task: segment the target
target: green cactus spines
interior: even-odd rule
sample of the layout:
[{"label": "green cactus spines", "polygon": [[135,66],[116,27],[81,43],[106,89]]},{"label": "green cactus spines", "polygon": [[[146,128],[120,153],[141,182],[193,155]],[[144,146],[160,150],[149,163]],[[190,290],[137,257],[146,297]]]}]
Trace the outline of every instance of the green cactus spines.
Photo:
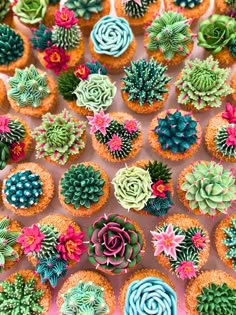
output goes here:
[{"label": "green cactus spines", "polygon": [[34,49],[36,49],[40,51],[44,51],[44,50],[52,45],[52,33],[51,29],[47,27],[43,24],[40,24],[38,28],[34,32],[33,30],[33,35],[30,39]]},{"label": "green cactus spines", "polygon": [[25,133],[25,129],[21,122],[17,120],[10,120],[8,123],[8,128],[11,130],[8,132],[1,132],[0,135],[0,141],[5,143],[7,144],[11,144],[15,142],[20,142],[24,137]]},{"label": "green cactus spines", "polygon": [[217,151],[224,155],[225,156],[232,157],[236,157],[236,147],[233,145],[227,145],[227,140],[229,136],[227,130],[228,127],[232,127],[235,125],[228,125],[220,128],[217,133],[214,140],[216,147]]},{"label": "green cactus spines", "polygon": [[11,5],[10,0],[2,0],[0,4],[0,21],[1,23],[9,11],[10,5],[10,3]]},{"label": "green cactus spines", "polygon": [[180,266],[181,262],[187,261],[191,261],[192,262],[195,269],[196,270],[197,270],[199,259],[198,251],[192,248],[185,248],[183,251],[183,249],[179,252],[177,254],[177,258],[175,259],[170,258],[169,262],[170,262],[171,267],[172,271],[175,271],[176,273],[176,269]]},{"label": "green cactus spines", "polygon": [[10,153],[8,145],[0,141],[0,170],[3,170],[5,168],[10,157]]},{"label": "green cactus spines", "polygon": [[82,18],[88,21],[92,14],[95,14],[100,12],[103,10],[103,6],[102,4],[103,0],[68,0],[65,2],[65,6],[69,9],[73,11],[74,11],[76,17],[78,17]]},{"label": "green cactus spines", "polygon": [[133,18],[140,18],[144,16],[147,10],[150,3],[155,1],[143,0],[141,0],[141,5],[136,2],[137,1],[131,0],[123,4],[124,10],[126,15]]},{"label": "green cactus spines", "polygon": [[226,252],[225,257],[232,260],[232,264],[235,271],[236,271],[236,219],[232,218],[231,217],[230,226],[226,228],[224,228],[224,231],[225,237],[222,241],[223,244],[227,247],[227,251]]},{"label": "green cactus spines", "polygon": [[171,177],[172,173],[170,168],[165,164],[161,162],[154,161],[154,162],[149,161],[145,168],[149,173],[153,182],[155,182],[159,180],[162,180],[164,184],[167,184],[171,179]]},{"label": "green cactus spines", "polygon": [[81,80],[77,76],[76,77],[72,71],[64,71],[66,72],[62,72],[58,77],[58,88],[59,92],[63,97],[65,100],[70,101],[76,101],[77,99],[76,95],[73,93],[79,84]]},{"label": "green cactus spines", "polygon": [[44,234],[45,238],[42,240],[41,245],[40,251],[36,252],[33,253],[34,256],[38,258],[37,259],[49,258],[52,256],[57,254],[56,247],[58,243],[59,232],[57,230],[54,226],[50,225],[42,224],[44,225],[39,225],[39,229],[42,234]]},{"label": "green cactus spines", "polygon": [[53,43],[58,47],[62,48],[65,50],[70,50],[78,46],[80,41],[80,30],[78,25],[74,25],[69,28],[65,28],[57,25],[53,27],[52,38]]}]

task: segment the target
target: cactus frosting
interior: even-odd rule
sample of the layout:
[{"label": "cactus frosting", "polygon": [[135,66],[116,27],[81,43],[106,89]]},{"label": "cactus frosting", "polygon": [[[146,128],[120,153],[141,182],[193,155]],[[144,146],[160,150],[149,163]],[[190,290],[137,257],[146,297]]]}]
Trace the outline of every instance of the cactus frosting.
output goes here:
[{"label": "cactus frosting", "polygon": [[35,256],[39,259],[45,258],[49,258],[57,253],[56,248],[58,241],[59,234],[57,230],[54,226],[50,225],[42,224],[44,225],[39,225],[40,234],[41,232],[44,236],[44,237],[41,243],[40,251],[31,252],[33,253],[31,254]]},{"label": "cactus frosting", "polygon": [[123,4],[124,10],[126,15],[133,18],[138,18],[136,19],[143,17],[147,11],[148,8],[150,4],[161,0],[123,0]]},{"label": "cactus frosting", "polygon": [[186,8],[190,9],[194,8],[203,2],[205,0],[174,0],[174,4],[181,7],[182,8]]},{"label": "cactus frosting", "polygon": [[10,153],[8,145],[3,142],[0,141],[0,170],[1,170],[5,168],[10,157]]},{"label": "cactus frosting", "polygon": [[45,15],[47,9],[48,1],[49,0],[18,0],[14,6],[13,7],[13,11],[19,19],[21,22],[29,24],[36,24],[42,21]]},{"label": "cactus frosting", "polygon": [[10,0],[2,0],[0,4],[0,21],[1,23],[9,11],[10,5]]},{"label": "cactus frosting", "polygon": [[[236,132],[235,126],[234,124],[230,124],[220,128],[217,133],[214,140],[216,147],[217,151],[224,155],[224,156],[231,157],[236,157],[236,144],[229,142],[229,136],[230,138],[229,130],[235,130]],[[236,135],[235,138],[236,140]]]},{"label": "cactus frosting", "polygon": [[101,195],[103,195],[103,187],[106,181],[101,177],[101,173],[98,169],[97,171],[91,166],[87,166],[80,164],[76,166],[73,165],[64,175],[61,180],[61,193],[64,197],[64,202],[67,204],[72,204],[76,210],[80,208],[80,207],[84,207],[88,209],[92,206],[90,205],[98,202]]},{"label": "cactus frosting", "polygon": [[[24,138],[25,134],[25,129],[21,122],[17,120],[9,119],[7,126],[9,129],[9,130],[4,132],[0,132],[0,141],[5,143],[6,144],[11,144],[15,142],[19,142]],[[1,117],[0,115],[0,119],[1,121]],[[3,115],[2,117],[4,117]]]},{"label": "cactus frosting", "polygon": [[225,228],[224,229],[225,238],[222,241],[222,242],[227,248],[227,250],[225,256],[227,259],[231,259],[234,270],[236,271],[236,220],[235,218],[231,218],[230,225],[229,227]]},{"label": "cactus frosting", "polygon": [[101,3],[105,0],[68,0],[65,2],[65,6],[69,9],[73,11],[74,11],[76,17],[79,17],[84,19],[85,20],[89,20],[92,15],[101,12],[103,9],[103,3]]},{"label": "cactus frosting", "polygon": [[44,51],[47,48],[51,46],[52,42],[52,33],[51,29],[47,27],[43,24],[40,24],[38,28],[39,29],[33,30],[33,35],[30,39],[34,49],[36,49],[40,51]]},{"label": "cactus frosting", "polygon": [[159,180],[162,180],[164,184],[166,184],[171,180],[171,176],[172,174],[170,168],[165,164],[161,162],[156,162],[158,161],[151,162],[149,161],[145,168],[149,173],[153,182],[155,182]]},{"label": "cactus frosting", "polygon": [[190,53],[188,45],[192,40],[190,30],[190,22],[192,21],[186,19],[182,14],[176,12],[170,11],[168,12],[164,12],[153,20],[151,25],[147,29],[149,40],[147,47],[148,50],[153,51],[160,50],[166,60],[172,60],[172,59],[176,53],[182,56],[186,56]]}]

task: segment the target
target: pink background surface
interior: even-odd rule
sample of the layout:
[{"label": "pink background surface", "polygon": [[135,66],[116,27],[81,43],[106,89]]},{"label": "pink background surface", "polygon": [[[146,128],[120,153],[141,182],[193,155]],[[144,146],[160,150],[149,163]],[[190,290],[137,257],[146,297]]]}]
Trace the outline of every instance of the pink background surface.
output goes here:
[{"label": "pink background surface", "polygon": [[[76,218],[74,219],[81,227],[86,232],[89,225],[102,214],[112,212],[127,215],[138,222],[145,234],[147,245],[147,249],[144,258],[135,270],[143,268],[154,268],[167,274],[175,285],[178,298],[178,315],[185,315],[184,298],[184,293],[187,281],[183,281],[166,271],[156,262],[151,246],[150,230],[153,230],[159,219],[151,216],[144,217],[132,212],[129,213],[119,205],[114,197],[114,191],[111,186],[111,194],[108,202],[102,210],[91,218]],[[163,159],[154,153],[151,149],[147,141],[147,132],[150,122],[157,114],[153,114],[144,116],[132,113],[123,103],[120,94],[120,79],[122,75],[117,76],[112,76],[112,80],[115,81],[118,89],[115,99],[109,111],[123,111],[129,113],[134,117],[141,122],[144,136],[144,141],[142,149],[136,158],[127,163],[128,164],[140,159],[146,159],[163,161],[169,165],[172,169],[175,188],[178,175],[182,169],[192,162],[199,160],[211,160],[211,156],[206,151],[202,143],[200,151],[190,159],[174,163]],[[35,161],[44,166],[53,176],[55,183],[55,195],[53,200],[47,209],[42,214],[29,218],[19,217],[2,207],[0,209],[4,215],[10,214],[14,218],[21,222],[24,226],[28,226],[36,222],[43,217],[52,214],[61,213],[68,216],[66,211],[60,205],[57,192],[58,182],[61,176],[71,165],[57,166],[50,164],[43,160],[35,160],[34,152],[27,161]],[[215,228],[220,220],[223,219],[223,214],[214,219],[201,217],[190,214],[189,215],[200,220],[208,231],[212,241],[209,259],[203,270],[218,269],[224,270],[235,277],[235,272],[225,266],[220,260],[216,252],[213,237]],[[90,135],[88,137],[85,153],[75,162],[93,161],[97,163],[107,171],[111,180],[119,168],[124,167],[125,163],[109,163],[100,158],[92,148]],[[170,95],[165,105],[165,108],[178,108],[174,86],[175,78],[182,68],[184,64],[181,65],[168,71],[168,75],[172,77]],[[8,275],[20,269],[33,268],[25,256],[17,265],[16,267],[0,275],[0,280],[5,280]],[[89,269],[94,269],[89,263],[85,252],[78,264],[74,268],[70,269],[65,279],[67,279],[70,274],[80,270]],[[108,277],[114,288],[116,297],[118,297],[119,290],[124,282],[131,275],[129,272],[126,276],[120,276]],[[204,130],[209,119],[220,111],[224,109],[224,103],[221,109],[195,115],[199,120],[201,125]],[[137,37],[138,45],[134,59],[136,60],[142,57],[147,58],[143,44],[143,36]],[[189,213],[179,201],[175,191],[174,202],[174,206],[170,213]],[[190,55],[190,59],[198,58],[203,59],[208,55],[203,50],[197,46],[195,41],[194,52]],[[57,290],[61,287],[64,280],[60,280],[57,289],[53,290],[53,301],[49,315],[53,315],[57,314],[56,305]],[[32,129],[40,124],[41,120],[33,118],[23,117],[29,124]],[[62,109],[67,107],[61,97],[59,97],[56,113],[60,113]],[[0,171],[0,179],[3,179],[11,167],[7,167],[4,171]],[[29,35],[31,31],[17,23],[18,28],[24,31],[25,34]],[[86,37],[86,52],[85,56],[86,60],[92,60],[87,48],[88,40]],[[226,167],[231,168],[233,164],[223,163]],[[7,81],[7,77],[0,74],[0,77]],[[211,7],[205,16],[208,16],[212,11]],[[121,314],[118,309],[114,314],[116,315]],[[114,5],[110,14],[114,15]],[[193,31],[197,31],[196,23]],[[233,211],[236,210],[234,205]],[[38,63],[35,64],[40,67]]]}]

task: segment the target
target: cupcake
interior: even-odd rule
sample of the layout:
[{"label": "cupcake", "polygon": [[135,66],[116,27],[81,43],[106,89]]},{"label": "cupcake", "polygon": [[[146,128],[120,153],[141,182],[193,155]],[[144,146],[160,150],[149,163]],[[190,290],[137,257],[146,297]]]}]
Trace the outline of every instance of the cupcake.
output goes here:
[{"label": "cupcake", "polygon": [[218,254],[220,258],[224,263],[227,266],[235,271],[236,271],[236,257],[235,246],[236,224],[236,214],[231,214],[231,215],[223,219],[218,225],[215,231],[215,244]]},{"label": "cupcake", "polygon": [[235,0],[218,0],[214,2],[215,6],[216,12],[217,13],[230,16],[231,17],[236,17],[236,4]]},{"label": "cupcake", "polygon": [[9,0],[2,0],[0,6],[0,23],[3,24],[9,25],[10,27],[14,27],[13,14],[13,13],[11,9],[11,1]]},{"label": "cupcake", "polygon": [[119,301],[120,311],[122,315],[139,314],[156,314],[163,315],[168,314],[173,315],[177,315],[177,298],[174,286],[167,276],[160,272],[156,270],[152,269],[141,269],[133,274],[128,280],[126,280],[120,291],[119,297]]},{"label": "cupcake", "polygon": [[231,81],[231,85],[234,91],[231,96],[234,102],[236,103],[236,73],[232,76]]},{"label": "cupcake", "polygon": [[52,77],[38,69],[33,65],[29,65],[31,66],[22,70],[17,68],[14,76],[8,80],[8,99],[13,110],[20,114],[25,115],[32,117],[39,118],[44,114],[55,110],[57,99],[57,90],[56,85]]},{"label": "cupcake", "polygon": [[4,169],[7,165],[16,162],[20,161],[26,158],[29,154],[32,149],[32,140],[30,134],[30,129],[24,120],[18,117],[9,114],[7,115],[0,115],[0,155],[1,159],[0,164],[0,170]]},{"label": "cupcake", "polygon": [[[152,113],[158,110],[163,107],[169,95],[169,90],[170,86],[168,82],[172,79],[165,74],[167,67],[160,64],[152,58],[149,62],[144,59],[140,59],[137,61],[132,61],[130,66],[124,68],[125,75],[122,79],[121,88],[121,95],[124,102],[130,109],[137,113],[142,114],[147,114]],[[136,3],[131,1],[127,3]]]},{"label": "cupcake", "polygon": [[173,214],[163,220],[156,226],[154,231],[151,231],[154,251],[154,256],[156,256],[158,263],[165,269],[169,270],[182,280],[185,279],[190,279],[196,276],[199,271],[207,262],[210,248],[209,243],[210,242],[207,230],[195,219],[183,214]]},{"label": "cupcake", "polygon": [[167,64],[171,66],[176,65],[182,62],[185,58],[189,56],[193,48],[193,36],[190,27],[192,20],[186,18],[180,13],[169,11],[162,13],[155,18],[147,28],[144,40],[146,51],[149,57],[153,57],[156,61],[163,64]]},{"label": "cupcake", "polygon": [[102,110],[107,110],[111,105],[116,94],[117,88],[116,90],[115,84],[111,82],[111,80],[107,74],[107,69],[98,62],[92,61],[94,62],[87,62],[78,66],[73,70],[66,71],[59,75],[58,80],[58,88],[59,92],[62,96],[71,110],[81,115],[87,116],[88,115],[93,115],[94,112],[98,112]]},{"label": "cupcake", "polygon": [[9,103],[8,101],[7,94],[4,82],[0,78],[0,115],[3,114],[4,114],[8,111],[9,107]]},{"label": "cupcake", "polygon": [[55,115],[48,113],[42,116],[42,123],[31,132],[32,137],[36,142],[36,158],[43,158],[48,162],[56,164],[63,165],[78,158],[84,150],[86,141],[86,122],[78,120],[74,117],[65,109],[59,114]]},{"label": "cupcake", "polygon": [[22,216],[32,216],[37,214],[45,210],[51,201],[53,197],[54,193],[54,184],[53,179],[49,172],[39,165],[40,164],[29,162],[31,163],[20,163],[15,167],[10,170],[9,174],[5,177],[3,181],[2,192],[2,197],[4,206],[16,214]]},{"label": "cupcake", "polygon": [[178,96],[178,103],[184,107],[182,108],[192,111],[199,112],[203,112],[211,109],[220,107],[224,98],[233,92],[233,90],[227,80],[231,69],[220,68],[217,60],[214,60],[212,56],[210,56],[204,60],[197,59],[191,60],[186,61],[185,66],[179,74],[175,83],[176,87],[176,91]]},{"label": "cupcake", "polygon": [[88,229],[88,235],[89,239],[88,246],[88,261],[99,270],[110,275],[118,275],[126,273],[135,267],[141,260],[144,255],[146,244],[143,232],[137,224],[129,218],[127,217],[116,214],[106,214],[96,220]]},{"label": "cupcake", "polygon": [[210,119],[206,128],[205,135],[205,144],[208,152],[216,158],[223,161],[235,163],[236,161],[236,106],[234,106],[230,103],[226,103],[226,111],[218,114]]},{"label": "cupcake", "polygon": [[88,270],[90,271],[80,271],[73,274],[65,281],[60,290],[57,297],[57,302],[58,314],[65,315],[69,314],[73,315],[80,314],[103,314],[112,315],[115,310],[115,301],[114,292],[111,283],[103,276],[97,272]]},{"label": "cupcake", "polygon": [[236,296],[236,282],[234,278],[225,272],[221,270],[211,270],[203,272],[195,279],[190,282],[186,288],[185,299],[186,311],[188,315],[194,315],[217,314],[235,314],[236,308],[235,298]]},{"label": "cupcake", "polygon": [[53,25],[56,11],[59,9],[60,1],[61,0],[16,0],[13,6],[13,11],[14,13],[22,24],[29,27],[36,26],[41,23],[45,23],[48,27]]},{"label": "cupcake", "polygon": [[98,165],[94,163],[90,162],[84,162],[79,164],[71,166],[63,175],[60,180],[59,187],[59,200],[64,208],[71,214],[78,217],[89,217],[101,209],[105,204],[108,201],[110,190],[109,178],[106,172]]},{"label": "cupcake", "polygon": [[18,68],[22,69],[26,67],[30,63],[31,59],[31,55],[30,46],[28,39],[25,35],[18,31],[13,30],[8,26],[4,24],[0,24],[0,44],[1,48],[0,63],[0,73],[8,75],[14,75],[15,69]]},{"label": "cupcake", "polygon": [[0,295],[1,305],[0,309],[3,314],[13,314],[17,312],[23,314],[41,314],[45,315],[49,314],[49,310],[52,298],[51,293],[50,287],[46,284],[42,284],[40,281],[40,277],[31,270],[22,270],[10,275],[6,280],[0,283]]},{"label": "cupcake", "polygon": [[125,0],[115,0],[115,8],[117,16],[124,18],[127,20],[135,35],[142,35],[144,32],[144,27],[152,20],[154,15],[158,13],[160,8],[161,2],[160,0],[140,0],[135,1]]},{"label": "cupcake", "polygon": [[173,10],[179,12],[180,12],[187,18],[193,19],[197,19],[204,15],[208,9],[210,5],[210,0],[164,0],[165,8],[165,10]]},{"label": "cupcake", "polygon": [[100,20],[103,16],[105,16],[109,14],[111,9],[110,2],[109,0],[98,0],[94,1],[86,0],[66,0],[65,5],[67,8],[73,11],[75,15],[78,19],[78,23],[80,27],[83,34],[87,36],[89,36],[90,33],[95,23]]},{"label": "cupcake", "polygon": [[12,219],[8,216],[0,216],[0,233],[1,237],[0,260],[0,273],[9,269],[16,265],[22,256],[22,252],[21,248],[17,242],[17,238],[20,234],[21,230],[21,226],[20,225],[16,220]]},{"label": "cupcake", "polygon": [[195,162],[183,169],[178,178],[178,186],[177,191],[179,199],[187,209],[197,215],[214,216],[220,214],[226,214],[234,201],[236,200],[236,180],[231,170],[225,169],[222,165],[212,161],[200,161]]},{"label": "cupcake", "polygon": [[192,113],[176,109],[169,109],[162,112],[155,117],[151,122],[148,132],[148,141],[154,151],[158,154],[164,158],[174,161],[179,161],[188,158],[192,156],[196,153],[200,146],[202,135],[201,127],[199,122],[195,119]]},{"label": "cupcake", "polygon": [[39,274],[42,283],[49,283],[54,288],[58,285],[58,280],[65,277],[68,268],[72,267],[79,262],[82,254],[86,249],[83,243],[84,234],[76,223],[66,216],[59,214],[46,216],[36,224],[34,224],[30,227],[26,227],[22,229],[22,232],[17,239],[28,258],[35,268],[35,274]]},{"label": "cupcake", "polygon": [[128,65],[131,61],[133,59],[136,48],[136,41],[134,37],[131,29],[127,21],[122,18],[109,16],[105,16],[97,22],[94,26],[90,35],[89,44],[89,50],[93,58],[101,63],[106,66],[109,72],[115,74],[123,72],[123,67]]},{"label": "cupcake", "polygon": [[90,125],[91,125],[90,133],[92,134],[92,143],[93,147],[97,154],[106,160],[110,162],[123,162],[127,160],[136,156],[142,147],[142,143],[143,139],[140,125],[133,117],[126,113],[117,112],[113,113],[106,114],[102,111],[98,113],[94,113],[94,116],[87,116]]},{"label": "cupcake", "polygon": [[84,53],[84,41],[79,27],[77,23],[78,21],[75,17],[73,12],[64,7],[60,10],[57,10],[55,14],[55,24],[52,29],[49,28],[42,24],[41,23],[37,29],[33,31],[33,35],[30,40],[34,48],[37,52],[36,54],[39,61],[42,66],[53,71],[57,75],[62,71],[72,68],[76,65],[82,62]]},{"label": "cupcake", "polygon": [[213,55],[215,59],[219,60],[220,63],[228,66],[236,64],[236,34],[235,30],[236,28],[236,22],[235,18],[223,15],[224,16],[215,14],[209,17],[200,23],[198,34],[198,45],[204,48],[208,51]]},{"label": "cupcake", "polygon": [[112,181],[114,188],[114,193],[117,200],[121,205],[121,206],[129,211],[130,209],[139,214],[143,215],[147,214],[157,216],[165,215],[169,211],[173,204],[171,199],[174,193],[173,184],[171,177],[171,171],[166,164],[161,162],[145,160],[140,161],[136,162],[132,165],[133,166],[121,168],[115,175]]}]

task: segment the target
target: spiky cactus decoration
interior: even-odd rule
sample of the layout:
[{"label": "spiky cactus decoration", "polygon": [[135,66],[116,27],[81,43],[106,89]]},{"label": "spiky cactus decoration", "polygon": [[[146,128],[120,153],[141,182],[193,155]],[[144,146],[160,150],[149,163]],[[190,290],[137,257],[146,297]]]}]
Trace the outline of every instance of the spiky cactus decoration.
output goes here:
[{"label": "spiky cactus decoration", "polygon": [[103,6],[102,4],[103,0],[68,0],[65,2],[65,6],[69,9],[73,11],[76,17],[78,17],[82,18],[86,20],[89,20],[92,14],[95,14],[100,12],[103,10]]},{"label": "spiky cactus decoration", "polygon": [[230,223],[230,227],[226,228],[224,228],[225,238],[222,242],[227,248],[227,251],[225,257],[231,259],[234,270],[236,271],[236,219],[232,218]]},{"label": "spiky cactus decoration", "polygon": [[170,181],[172,173],[171,174],[171,169],[165,164],[161,162],[156,162],[158,161],[150,162],[149,160],[149,162],[145,167],[146,170],[148,170],[152,180],[154,182],[161,180],[166,184]]},{"label": "spiky cactus decoration", "polygon": [[[144,16],[150,4],[155,2],[155,0],[125,0],[124,2],[123,0],[123,5],[125,12],[127,16],[135,18],[139,18]],[[156,1],[161,1],[159,0],[158,0]]]},{"label": "spiky cactus decoration", "polygon": [[33,35],[30,39],[34,49],[36,49],[40,51],[44,51],[44,50],[52,45],[52,33],[51,29],[47,27],[43,24],[40,24],[38,29],[33,30]]},{"label": "spiky cactus decoration", "polygon": [[174,0],[174,4],[183,8],[186,8],[191,9],[202,3],[205,0]]}]

